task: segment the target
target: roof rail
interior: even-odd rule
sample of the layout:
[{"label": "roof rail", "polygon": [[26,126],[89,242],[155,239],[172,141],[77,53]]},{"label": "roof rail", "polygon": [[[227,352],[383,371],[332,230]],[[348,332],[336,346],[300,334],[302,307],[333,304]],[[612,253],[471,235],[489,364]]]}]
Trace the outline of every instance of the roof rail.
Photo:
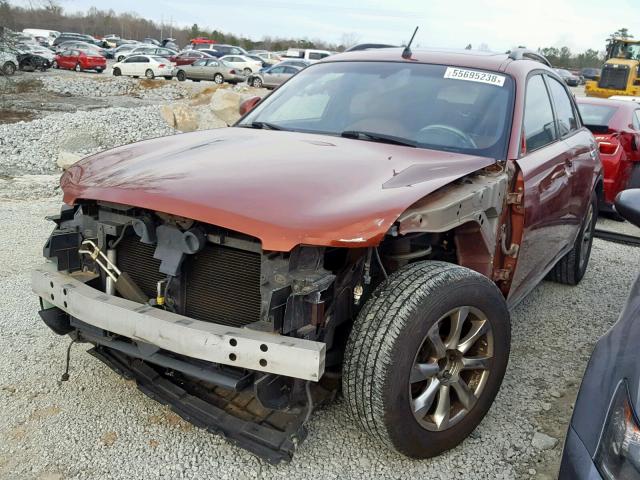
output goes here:
[{"label": "roof rail", "polygon": [[552,67],[551,63],[542,55],[535,51],[524,48],[517,48],[512,51],[507,52],[510,59],[515,60],[520,60],[527,59],[540,62],[548,66],[548,67]]},{"label": "roof rail", "polygon": [[365,43],[361,44],[355,45],[345,50],[345,52],[349,52],[367,50],[371,49],[386,48],[397,48],[396,46],[387,44],[368,43]]}]

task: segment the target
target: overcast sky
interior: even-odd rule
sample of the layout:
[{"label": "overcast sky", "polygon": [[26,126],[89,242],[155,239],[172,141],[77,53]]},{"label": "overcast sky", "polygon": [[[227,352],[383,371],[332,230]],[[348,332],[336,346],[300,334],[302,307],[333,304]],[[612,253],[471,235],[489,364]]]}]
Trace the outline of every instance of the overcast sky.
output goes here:
[{"label": "overcast sky", "polygon": [[608,4],[600,0],[531,0],[527,2],[515,0],[341,0],[110,0],[104,3],[93,0],[61,0],[66,10],[84,10],[94,5],[102,9],[112,8],[117,12],[134,11],[140,15],[157,21],[173,19],[174,25],[191,25],[196,22],[201,27],[244,35],[256,40],[266,36],[305,37],[339,43],[346,33],[361,42],[376,42],[399,43],[407,41],[416,24],[420,27],[415,42],[421,46],[464,48],[469,42],[476,48],[485,43],[493,50],[501,51],[519,45],[535,48],[546,46],[567,46],[577,52],[590,48],[602,50],[607,35],[621,27],[626,27],[640,39],[640,0],[617,0]]}]

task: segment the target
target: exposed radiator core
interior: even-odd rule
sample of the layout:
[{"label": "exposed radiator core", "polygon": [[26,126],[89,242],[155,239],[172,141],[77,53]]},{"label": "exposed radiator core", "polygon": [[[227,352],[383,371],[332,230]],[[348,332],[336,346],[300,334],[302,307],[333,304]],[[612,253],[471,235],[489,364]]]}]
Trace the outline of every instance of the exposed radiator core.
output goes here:
[{"label": "exposed radiator core", "polygon": [[[180,281],[185,295],[185,306],[183,314],[196,319],[226,325],[239,327],[258,321],[260,317],[260,254],[256,253],[208,243],[202,251],[187,258],[183,264],[181,277],[173,281]],[[127,272],[144,292],[153,299],[156,294],[156,283],[165,277],[159,271],[160,262],[152,257],[156,246],[144,244],[135,236],[130,236],[123,239],[118,247],[118,258],[117,263],[120,269]]]}]

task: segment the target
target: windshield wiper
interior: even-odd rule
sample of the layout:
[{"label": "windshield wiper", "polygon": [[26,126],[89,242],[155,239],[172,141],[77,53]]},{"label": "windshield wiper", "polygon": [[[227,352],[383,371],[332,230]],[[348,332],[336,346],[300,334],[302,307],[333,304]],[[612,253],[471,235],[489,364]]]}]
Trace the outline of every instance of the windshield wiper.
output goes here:
[{"label": "windshield wiper", "polygon": [[242,124],[238,126],[246,128],[262,129],[279,130],[283,130],[283,127],[280,126],[269,122],[257,121],[255,121],[250,124]]},{"label": "windshield wiper", "polygon": [[357,139],[367,139],[380,142],[417,148],[417,143],[409,139],[386,134],[364,131],[347,130],[340,133],[341,137]]}]

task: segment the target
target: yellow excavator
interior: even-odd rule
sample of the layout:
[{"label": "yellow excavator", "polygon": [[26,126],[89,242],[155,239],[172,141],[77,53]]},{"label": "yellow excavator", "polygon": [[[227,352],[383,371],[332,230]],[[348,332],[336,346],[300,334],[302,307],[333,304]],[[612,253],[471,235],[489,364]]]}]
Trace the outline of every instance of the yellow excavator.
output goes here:
[{"label": "yellow excavator", "polygon": [[623,37],[619,37],[611,39],[607,48],[606,61],[601,70],[600,77],[596,80],[586,82],[585,91],[587,96],[605,98],[617,95],[640,97],[640,40]]}]

